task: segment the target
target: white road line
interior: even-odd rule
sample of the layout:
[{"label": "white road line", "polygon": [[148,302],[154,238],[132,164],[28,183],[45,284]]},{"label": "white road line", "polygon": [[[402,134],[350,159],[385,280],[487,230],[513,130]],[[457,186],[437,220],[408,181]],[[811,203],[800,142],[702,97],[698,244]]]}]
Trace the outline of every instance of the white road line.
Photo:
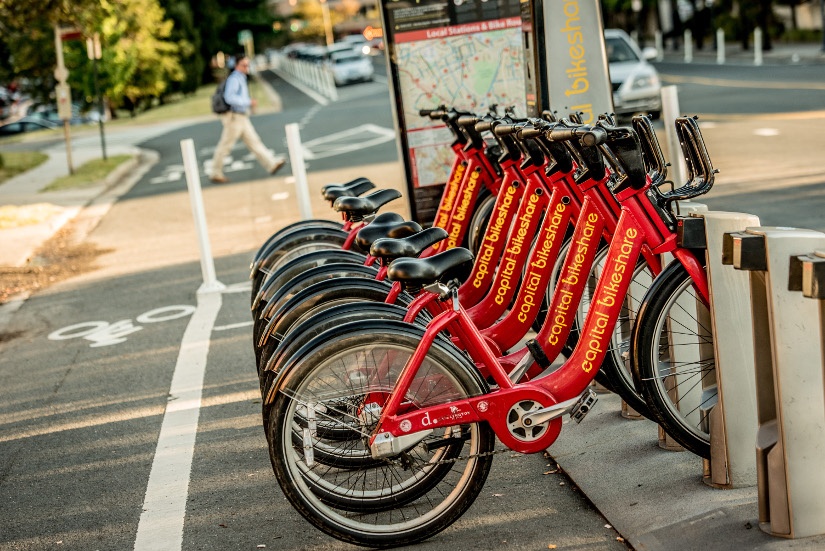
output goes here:
[{"label": "white road line", "polygon": [[184,333],[169,393],[169,399],[164,416],[150,474],[134,546],[134,551],[181,551],[189,482],[201,403],[202,390],[211,332],[222,303],[221,293],[203,293],[198,295],[198,305]]},{"label": "white road line", "polygon": [[213,330],[216,331],[222,331],[235,329],[248,327],[254,325],[254,321],[248,321],[246,322],[242,322],[220,326],[215,326]]}]

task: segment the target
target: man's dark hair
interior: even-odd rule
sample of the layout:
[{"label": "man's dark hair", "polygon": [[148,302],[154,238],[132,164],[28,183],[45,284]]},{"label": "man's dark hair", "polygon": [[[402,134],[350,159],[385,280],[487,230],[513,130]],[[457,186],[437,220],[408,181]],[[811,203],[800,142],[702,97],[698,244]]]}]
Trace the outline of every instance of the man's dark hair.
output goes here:
[{"label": "man's dark hair", "polygon": [[244,53],[240,53],[235,56],[235,63],[236,65],[243,60],[247,58],[247,55]]}]

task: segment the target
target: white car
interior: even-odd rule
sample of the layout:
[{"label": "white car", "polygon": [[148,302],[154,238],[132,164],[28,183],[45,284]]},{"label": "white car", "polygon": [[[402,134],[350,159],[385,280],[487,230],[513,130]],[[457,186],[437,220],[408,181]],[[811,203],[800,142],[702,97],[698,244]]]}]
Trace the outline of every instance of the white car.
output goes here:
[{"label": "white car", "polygon": [[352,52],[342,52],[332,54],[329,61],[329,65],[332,71],[334,80],[337,87],[347,83],[357,81],[368,81],[372,79],[374,73],[374,69],[370,58],[360,54]]},{"label": "white car", "polygon": [[364,55],[369,55],[371,52],[370,44],[362,34],[354,34],[352,35],[348,35],[341,38],[340,42],[349,44],[352,49],[357,53],[360,53]]},{"label": "white car", "polygon": [[648,113],[655,119],[661,115],[661,84],[657,71],[648,61],[656,57],[656,49],[647,47],[643,52],[626,32],[616,29],[605,29],[604,34],[613,93],[614,108],[616,115],[630,115],[638,113]]}]

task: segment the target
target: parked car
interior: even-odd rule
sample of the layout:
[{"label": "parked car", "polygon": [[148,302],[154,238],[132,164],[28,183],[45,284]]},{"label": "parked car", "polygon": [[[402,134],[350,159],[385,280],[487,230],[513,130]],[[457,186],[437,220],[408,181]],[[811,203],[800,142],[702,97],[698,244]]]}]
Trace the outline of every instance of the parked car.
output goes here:
[{"label": "parked car", "polygon": [[618,29],[606,29],[604,33],[613,93],[614,109],[617,115],[630,115],[645,112],[658,119],[661,114],[661,84],[657,70],[648,62],[657,56],[654,47],[641,50],[628,34]]},{"label": "parked car", "polygon": [[0,136],[5,136],[40,130],[57,128],[60,126],[46,119],[27,116],[13,122],[6,124],[0,126]]},{"label": "parked car", "polygon": [[325,48],[325,52],[324,57],[325,61],[330,61],[334,54],[346,53],[348,54],[353,52],[352,44],[345,42],[335,42]]},{"label": "parked car", "polygon": [[368,81],[372,79],[374,72],[372,61],[366,56],[352,52],[347,52],[343,53],[336,53],[332,55],[329,63],[336,86],[340,86],[347,83],[357,81]]},{"label": "parked car", "polygon": [[356,52],[365,55],[370,55],[371,48],[365,37],[361,34],[354,34],[352,35],[347,35],[341,38],[339,42],[349,44],[350,48]]}]

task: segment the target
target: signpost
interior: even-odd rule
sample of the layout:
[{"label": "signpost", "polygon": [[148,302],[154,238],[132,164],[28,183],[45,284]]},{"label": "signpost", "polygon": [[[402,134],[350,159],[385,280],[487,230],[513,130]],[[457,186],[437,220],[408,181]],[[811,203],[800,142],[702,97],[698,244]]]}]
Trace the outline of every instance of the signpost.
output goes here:
[{"label": "signpost", "polygon": [[91,37],[87,38],[87,54],[89,59],[93,61],[94,81],[95,95],[97,96],[99,115],[98,119],[102,151],[102,158],[106,161],[107,155],[104,128],[104,106],[102,97],[99,89],[98,74],[98,62],[102,57],[102,50],[98,32]]},{"label": "signpost", "polygon": [[58,83],[55,90],[57,103],[58,115],[63,121],[68,168],[69,174],[74,174],[71,152],[71,139],[69,127],[69,122],[72,116],[71,107],[71,92],[67,82],[69,73],[65,66],[62,46],[63,36],[63,31],[57,24],[54,27],[56,58],[57,67],[54,72],[54,76]]}]

